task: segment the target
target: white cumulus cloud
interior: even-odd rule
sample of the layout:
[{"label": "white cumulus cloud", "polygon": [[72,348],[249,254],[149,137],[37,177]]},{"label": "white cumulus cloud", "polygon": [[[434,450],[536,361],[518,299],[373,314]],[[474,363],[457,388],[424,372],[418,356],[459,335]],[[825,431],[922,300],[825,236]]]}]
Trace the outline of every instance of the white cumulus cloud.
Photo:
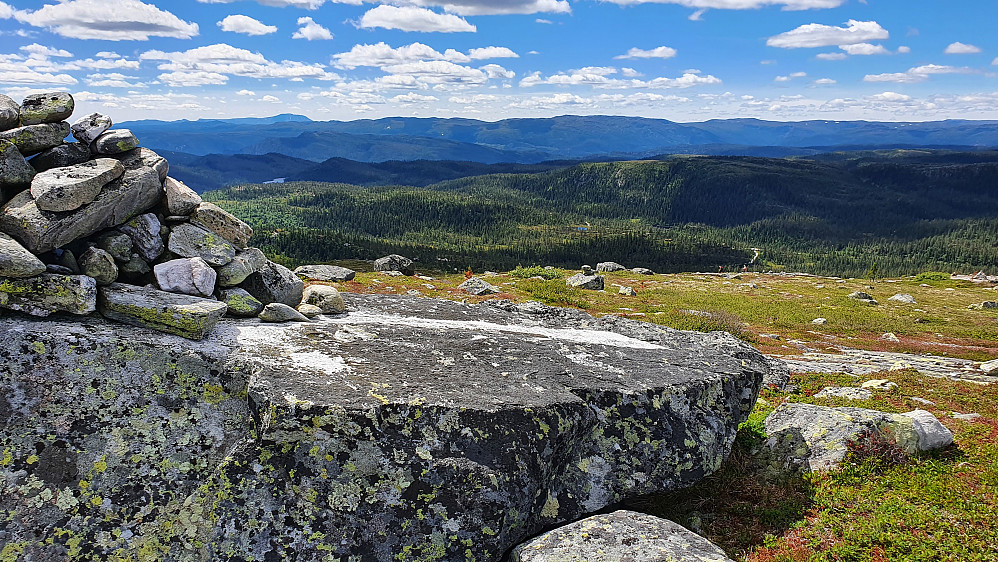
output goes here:
[{"label": "white cumulus cloud", "polygon": [[505,47],[489,46],[490,47],[478,48],[473,48],[468,51],[468,58],[476,60],[498,58],[517,58],[520,56],[510,49]]},{"label": "white cumulus cloud", "polygon": [[814,84],[819,85],[827,85],[836,84],[837,82],[836,80],[827,78],[821,78],[823,79],[818,79],[814,81]]},{"label": "white cumulus cloud", "polygon": [[897,103],[898,102],[906,102],[911,100],[910,96],[891,91],[887,91],[882,93],[870,96],[866,99],[873,101]]},{"label": "white cumulus cloud", "polygon": [[404,31],[429,32],[476,32],[477,28],[466,20],[454,14],[439,14],[428,9],[410,6],[401,7],[385,5],[380,5],[366,12],[357,25],[362,28],[375,28],[396,29]]},{"label": "white cumulus cloud", "polygon": [[[313,10],[317,9],[327,2],[360,5],[362,4],[362,0],[255,0],[258,4],[275,7],[289,7]],[[201,3],[214,4],[222,4],[235,2],[240,0],[197,0]]]},{"label": "white cumulus cloud", "polygon": [[14,15],[14,9],[9,5],[3,2],[0,2],[0,19],[11,19]]},{"label": "white cumulus cloud", "polygon": [[976,54],[982,52],[981,48],[971,44],[967,44],[960,42],[954,42],[947,46],[944,51],[945,54]]},{"label": "white cumulus cloud", "polygon": [[438,101],[437,97],[430,95],[424,95],[411,92],[406,94],[399,94],[390,99],[392,101],[405,104],[426,103]]},{"label": "white cumulus cloud", "polygon": [[767,41],[767,46],[782,48],[809,48],[835,46],[852,45],[889,38],[889,32],[882,27],[875,21],[865,21],[849,20],[844,27],[839,27],[813,23],[800,26],[790,31],[770,37]]},{"label": "white cumulus cloud", "polygon": [[315,40],[333,40],[333,35],[330,30],[317,23],[310,17],[301,17],[296,21],[300,27],[292,36],[293,39],[305,39],[310,41]]},{"label": "white cumulus cloud", "polygon": [[821,53],[815,56],[818,60],[843,60],[849,57],[846,53],[838,52],[833,52],[831,53]]},{"label": "white cumulus cloud", "polygon": [[226,17],[215,24],[224,31],[244,34],[252,36],[258,36],[274,33],[279,29],[275,26],[267,25],[251,17],[244,15],[234,14]]},{"label": "white cumulus cloud", "polygon": [[623,55],[614,56],[615,59],[629,59],[652,58],[658,58],[667,59],[676,56],[677,52],[675,49],[665,46],[661,46],[656,48],[648,50],[644,50],[636,47],[629,49],[627,53]]},{"label": "white cumulus cloud", "polygon": [[737,10],[756,9],[771,6],[781,6],[784,11],[835,8],[844,4],[846,0],[604,0],[612,3],[622,5],[631,5],[649,3],[674,4],[699,10],[714,9],[730,9]]},{"label": "white cumulus cloud", "polygon": [[160,75],[160,79],[172,85],[196,85],[224,83],[227,79],[226,75],[233,75],[264,79],[287,79],[298,81],[308,78],[322,80],[336,80],[338,76],[325,70],[322,64],[308,64],[287,60],[276,62],[266,59],[263,55],[222,43],[200,47],[180,52],[167,52],[156,50],[147,51],[140,55],[140,60],[166,61],[158,65],[158,69],[168,72],[164,75]]},{"label": "white cumulus cloud", "polygon": [[200,34],[198,24],[184,21],[173,14],[139,0],[118,0],[111,2],[104,0],[69,0],[54,4],[48,4],[37,10],[15,11],[13,15],[17,20],[35,27],[45,28],[61,36],[78,39],[95,39],[115,41],[128,40],[147,40],[151,37],[164,37],[188,39]]},{"label": "white cumulus cloud", "polygon": [[891,54],[891,52],[882,45],[878,44],[862,43],[858,43],[856,44],[839,46],[841,49],[850,55],[882,55]]},{"label": "white cumulus cloud", "polygon": [[972,74],[976,70],[966,67],[956,67],[945,65],[929,64],[911,68],[904,72],[900,73],[890,73],[866,75],[863,80],[866,82],[884,82],[907,83],[916,83],[926,81],[931,75],[944,74]]}]

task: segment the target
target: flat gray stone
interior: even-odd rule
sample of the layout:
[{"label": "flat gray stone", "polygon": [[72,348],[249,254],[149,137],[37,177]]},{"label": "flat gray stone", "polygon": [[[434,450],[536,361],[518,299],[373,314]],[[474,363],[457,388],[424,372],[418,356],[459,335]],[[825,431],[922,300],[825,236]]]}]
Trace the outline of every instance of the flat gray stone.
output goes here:
[{"label": "flat gray stone", "polygon": [[155,289],[117,283],[99,289],[98,307],[101,315],[112,320],[181,336],[189,339],[200,340],[209,334],[226,311],[226,305],[221,302],[197,297],[166,292]]},{"label": "flat gray stone", "polygon": [[83,274],[94,278],[98,285],[109,285],[117,280],[119,271],[114,259],[108,252],[96,247],[90,247],[81,256],[79,260],[80,269]]},{"label": "flat gray stone", "polygon": [[243,289],[239,288],[232,288],[219,291],[219,300],[227,305],[227,314],[230,316],[248,318],[257,316],[264,309],[264,304],[255,298]]},{"label": "flat gray stone", "polygon": [[162,226],[157,216],[152,213],[144,213],[133,218],[118,227],[117,229],[131,238],[135,252],[148,262],[156,260],[163,254],[165,247],[161,232]]},{"label": "flat gray stone", "polygon": [[122,154],[137,148],[139,145],[139,141],[130,130],[126,129],[107,130],[96,138],[91,146],[91,151],[97,154],[106,155],[113,155]]},{"label": "flat gray stone", "polygon": [[848,387],[826,387],[814,395],[815,398],[839,398],[851,400],[870,400],[873,396],[873,392],[867,389]]},{"label": "flat gray stone", "polygon": [[164,183],[164,187],[166,198],[166,206],[170,215],[179,216],[186,216],[195,211],[202,202],[202,198],[192,189],[182,182],[171,177],[167,177]]},{"label": "flat gray stone", "polygon": [[22,125],[31,125],[45,123],[54,123],[63,121],[72,115],[75,105],[73,97],[68,92],[50,92],[52,93],[35,94],[29,95],[22,101],[20,109],[20,121]]},{"label": "flat gray stone", "polygon": [[0,131],[8,130],[19,126],[20,112],[20,106],[14,100],[7,96],[0,94]]},{"label": "flat gray stone", "polygon": [[170,251],[179,256],[186,257],[200,257],[212,266],[223,266],[232,261],[236,254],[236,250],[227,240],[216,234],[197,226],[187,223],[180,223],[171,229],[167,246]]},{"label": "flat gray stone", "polygon": [[216,278],[216,273],[204,260],[198,257],[192,258],[183,258],[172,260],[155,265],[153,269],[159,288],[164,291],[205,297],[209,297],[214,293]]},{"label": "flat gray stone", "polygon": [[624,271],[628,269],[621,264],[614,262],[601,262],[597,264],[596,269],[597,272],[609,272]]},{"label": "flat gray stone", "polygon": [[298,267],[294,271],[295,274],[306,279],[322,281],[349,281],[355,278],[356,272],[350,269],[338,266],[328,265],[306,265]]},{"label": "flat gray stone", "polygon": [[44,151],[38,154],[31,159],[29,163],[36,171],[40,172],[54,168],[70,166],[90,161],[91,155],[88,145],[78,142],[72,143],[64,143]]},{"label": "flat gray stone", "polygon": [[18,149],[11,142],[4,140],[0,140],[0,188],[13,186],[17,187],[29,185],[35,175],[36,171],[25,159]]},{"label": "flat gray stone", "polygon": [[471,277],[460,284],[457,288],[464,290],[466,293],[477,296],[496,294],[501,292],[499,288],[477,277]]},{"label": "flat gray stone", "polygon": [[566,285],[583,289],[592,290],[603,290],[605,282],[604,277],[599,275],[588,275],[584,273],[578,273],[566,279]]},{"label": "flat gray stone", "polygon": [[31,182],[31,193],[37,207],[42,211],[65,212],[74,210],[93,201],[105,185],[122,176],[125,168],[117,160],[106,158],[98,158],[84,163],[60,168],[55,168],[38,173]]},{"label": "flat gray stone", "polygon": [[81,118],[74,122],[71,126],[71,134],[80,142],[88,146],[113,125],[112,119],[105,115],[95,112]]},{"label": "flat gray stone", "polygon": [[218,285],[221,287],[232,287],[241,284],[246,278],[262,269],[269,262],[263,252],[256,248],[247,248],[236,253],[234,258],[228,263],[217,268],[218,274]]},{"label": "flat gray stone", "polygon": [[704,538],[671,521],[638,512],[620,510],[607,514],[592,516],[545,533],[514,548],[511,554],[511,562],[658,562],[733,562],[720,548]]},{"label": "flat gray stone", "polygon": [[18,194],[0,210],[0,229],[17,239],[34,253],[40,254],[110,227],[119,225],[157,204],[161,196],[161,186],[155,172],[150,168],[126,171],[122,177],[107,184],[90,204],[70,213],[55,213],[39,209],[28,191]]},{"label": "flat gray stone", "polygon": [[17,278],[33,277],[46,271],[45,264],[36,256],[30,252],[15,240],[0,231],[0,277]]},{"label": "flat gray stone", "polygon": [[70,127],[68,123],[62,122],[58,123],[47,123],[24,126],[0,132],[0,140],[6,140],[15,145],[24,156],[29,156],[63,144],[63,140],[69,133]]},{"label": "flat gray stone", "polygon": [[341,295],[335,288],[327,285],[310,285],[304,289],[302,301],[305,304],[316,306],[322,314],[340,314],[346,311],[345,304]]},{"label": "flat gray stone", "polygon": [[258,316],[261,321],[271,323],[296,322],[308,322],[309,318],[294,308],[282,303],[270,303],[265,306]]},{"label": "flat gray stone", "polygon": [[79,315],[89,314],[95,310],[97,284],[93,278],[80,275],[61,275],[44,273],[34,277],[22,278],[0,278],[0,307],[25,313],[34,316],[44,317],[56,312],[66,312]]},{"label": "flat gray stone", "polygon": [[653,275],[655,274],[653,270],[646,268],[641,267],[637,267],[631,269],[632,272],[637,274],[648,275]]},{"label": "flat gray stone", "polygon": [[237,248],[246,248],[253,233],[252,228],[247,224],[230,213],[209,202],[202,202],[190,215],[191,222],[219,235]]},{"label": "flat gray stone", "polygon": [[165,158],[164,158],[148,148],[140,147],[121,154],[109,155],[112,157],[120,160],[127,170],[145,167],[153,168],[157,173],[161,182],[165,182],[169,171],[169,165]]},{"label": "flat gray stone", "polygon": [[302,301],[304,288],[304,282],[286,267],[268,261],[259,271],[248,276],[240,286],[266,305],[278,301],[295,309]]},{"label": "flat gray stone", "polygon": [[374,271],[384,271],[388,272],[395,271],[403,274],[409,276],[415,275],[415,266],[413,261],[406,257],[396,254],[392,254],[387,256],[382,257],[375,260],[373,265]]}]

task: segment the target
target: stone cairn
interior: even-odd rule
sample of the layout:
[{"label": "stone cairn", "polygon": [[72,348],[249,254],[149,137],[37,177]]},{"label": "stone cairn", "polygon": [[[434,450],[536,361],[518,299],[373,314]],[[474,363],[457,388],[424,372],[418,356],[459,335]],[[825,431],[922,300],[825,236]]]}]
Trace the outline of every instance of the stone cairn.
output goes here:
[{"label": "stone cairn", "polygon": [[[58,312],[82,315],[97,313],[109,319],[199,340],[206,336],[223,315],[278,321],[308,319],[298,311],[298,307],[311,314],[343,312],[342,300],[333,288],[320,285],[304,290],[304,284],[291,270],[269,261],[259,249],[246,247],[253,233],[246,223],[201,197],[185,184],[168,176],[168,161],[142,146],[128,129],[112,129],[112,119],[96,112],[69,123],[75,104],[71,94],[60,92],[27,96],[20,105],[5,95],[0,97],[0,307],[42,317]],[[76,142],[64,142],[71,133]]]}]

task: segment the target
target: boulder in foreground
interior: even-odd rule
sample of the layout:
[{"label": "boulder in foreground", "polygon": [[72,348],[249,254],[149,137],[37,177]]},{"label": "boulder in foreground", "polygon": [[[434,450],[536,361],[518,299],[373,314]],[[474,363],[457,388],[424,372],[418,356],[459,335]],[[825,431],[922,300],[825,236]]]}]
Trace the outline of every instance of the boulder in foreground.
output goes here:
[{"label": "boulder in foreground", "polygon": [[18,311],[35,316],[44,317],[56,312],[66,312],[79,315],[85,315],[95,311],[97,282],[92,278],[81,275],[64,275],[45,273],[35,277],[21,278],[0,278],[0,307]]}]

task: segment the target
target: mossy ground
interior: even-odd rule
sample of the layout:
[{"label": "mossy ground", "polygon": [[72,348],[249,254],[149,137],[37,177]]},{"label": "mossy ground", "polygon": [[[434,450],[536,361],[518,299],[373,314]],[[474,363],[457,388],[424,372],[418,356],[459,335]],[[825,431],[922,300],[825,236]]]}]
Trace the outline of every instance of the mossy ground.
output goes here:
[{"label": "mossy ground", "polygon": [[[862,561],[909,560],[998,561],[998,387],[926,377],[913,370],[874,373],[860,377],[846,374],[793,375],[798,393],[765,390],[750,419],[741,428],[732,455],[719,471],[691,489],[636,500],[630,507],[673,519],[713,540],[738,561]],[[597,315],[614,314],[684,329],[729,331],[769,354],[796,354],[803,347],[834,352],[837,345],[852,348],[939,355],[983,361],[998,358],[998,310],[970,310],[968,305],[998,298],[991,285],[944,279],[910,278],[878,281],[744,273],[735,278],[712,274],[639,275],[628,272],[606,274],[606,292],[566,288],[563,280],[575,271],[553,270],[560,275],[545,281],[503,274],[485,279],[503,290],[498,296],[473,297],[456,288],[464,274],[433,274],[434,280],[361,272],[353,282],[335,284],[343,292],[403,294],[414,290],[425,296],[478,302],[492,297],[539,301],[554,305],[579,307]],[[955,445],[893,466],[877,459],[851,460],[839,471],[818,475],[765,477],[752,453],[764,439],[763,418],[784,400],[836,406],[849,405],[893,412],[927,409],[955,434]],[[876,391],[869,401],[813,398],[824,386],[858,386],[862,381],[886,377],[899,386],[889,391]],[[853,291],[867,291],[881,304],[872,306],[846,297]],[[918,304],[900,304],[887,299],[898,292],[912,295]],[[966,421],[951,417],[953,412],[981,414],[977,419]],[[638,296],[619,295],[617,284],[635,288]],[[898,343],[879,339],[886,331],[896,334]],[[912,397],[931,400],[934,406],[911,401]],[[826,325],[811,324],[818,317],[827,318]],[[759,335],[776,334],[779,339]]]}]

